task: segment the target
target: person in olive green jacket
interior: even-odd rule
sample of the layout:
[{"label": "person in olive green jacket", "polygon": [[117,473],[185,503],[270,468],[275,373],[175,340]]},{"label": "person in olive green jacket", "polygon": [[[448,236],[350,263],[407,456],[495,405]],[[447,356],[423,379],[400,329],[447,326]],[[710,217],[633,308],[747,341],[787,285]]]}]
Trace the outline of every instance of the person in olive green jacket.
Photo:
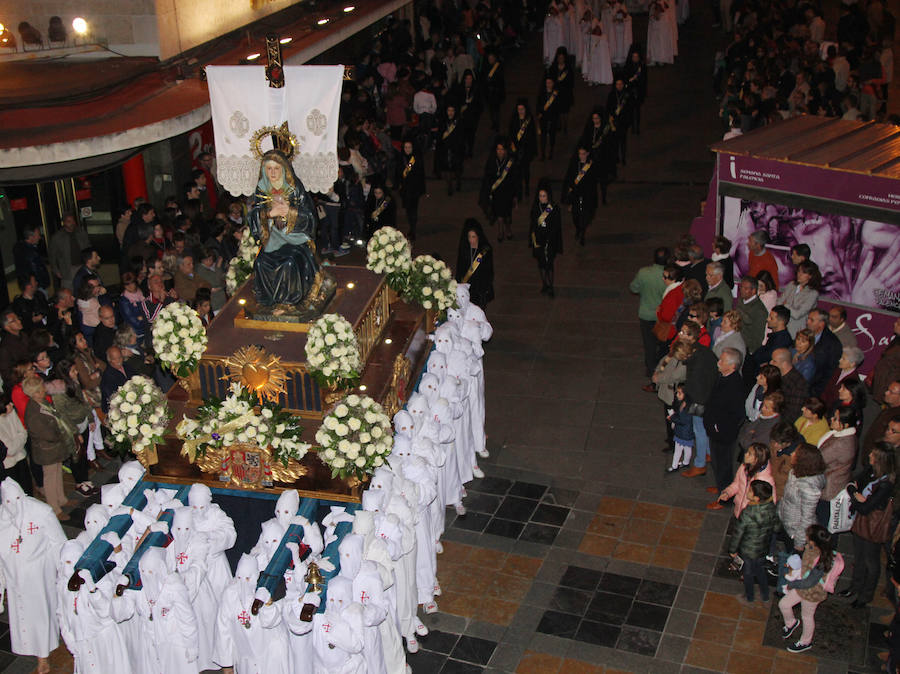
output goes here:
[{"label": "person in olive green jacket", "polygon": [[754,580],[759,584],[761,600],[764,604],[769,601],[769,590],[767,574],[765,567],[765,557],[768,552],[772,535],[780,526],[774,502],[772,485],[762,480],[753,480],[750,484],[747,507],[743,510],[736,523],[729,547],[729,553],[733,559],[739,554],[743,561],[743,575],[745,595],[738,595],[738,601],[743,604],[754,602]]},{"label": "person in olive green jacket", "polygon": [[643,267],[637,272],[629,287],[631,292],[639,295],[640,301],[638,313],[644,350],[645,373],[648,378],[652,375],[663,353],[663,347],[654,336],[652,332],[656,319],[656,310],[662,299],[666,287],[663,281],[663,268],[668,262],[671,253],[668,248],[660,247],[654,251],[654,264]]}]

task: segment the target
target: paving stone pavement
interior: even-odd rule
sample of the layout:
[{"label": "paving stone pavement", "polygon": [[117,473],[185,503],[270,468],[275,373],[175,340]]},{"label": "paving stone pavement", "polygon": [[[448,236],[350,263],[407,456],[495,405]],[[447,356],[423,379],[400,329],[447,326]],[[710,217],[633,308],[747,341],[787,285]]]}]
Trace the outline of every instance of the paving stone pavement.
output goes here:
[{"label": "paving stone pavement", "polygon": [[[662,413],[655,397],[641,391],[643,369],[636,300],[626,288],[637,268],[650,262],[653,247],[672,244],[699,212],[714,165],[708,145],[722,136],[708,79],[718,39],[708,39],[710,18],[707,8],[695,0],[690,21],[682,27],[677,64],[651,70],[641,134],[628,136],[628,162],[609,191],[609,205],[600,208],[583,247],[574,244],[572,222],[565,216],[565,253],[557,259],[555,300],[539,294],[539,277],[526,243],[526,203],[515,211],[512,240],[495,245],[496,299],[486,311],[496,330],[485,354],[489,459],[480,462],[487,476],[468,485],[468,515],[459,519],[449,509],[443,554],[439,557],[440,613],[424,617],[432,632],[408,660],[416,674],[499,672],[528,674],[598,672],[879,672],[878,652],[884,644],[879,621],[890,613],[883,599],[868,611],[856,611],[831,600],[819,608],[816,647],[804,656],[787,654],[777,631],[782,624],[773,606],[740,607],[735,598],[742,585],[722,564],[731,511],[706,512],[708,482],[664,474]],[[422,200],[415,253],[437,253],[453,264],[460,228],[466,217],[484,218],[477,206],[478,185],[491,137],[483,118],[476,157],[466,164],[461,194],[446,198],[443,183],[429,178],[430,195]],[[568,134],[560,135],[555,161],[532,164],[532,189],[542,175],[561,181],[570,151],[592,106],[605,103],[608,88],[578,84]],[[540,34],[507,63],[508,89],[504,120],[520,95],[533,100],[540,78]],[[29,672],[35,660],[11,655],[5,621],[0,623],[0,672]],[[52,655],[53,672],[71,672],[71,659],[62,647]],[[635,17],[635,38],[644,40],[647,17]],[[85,503],[73,513],[80,523]],[[358,254],[343,260],[359,263]]]}]

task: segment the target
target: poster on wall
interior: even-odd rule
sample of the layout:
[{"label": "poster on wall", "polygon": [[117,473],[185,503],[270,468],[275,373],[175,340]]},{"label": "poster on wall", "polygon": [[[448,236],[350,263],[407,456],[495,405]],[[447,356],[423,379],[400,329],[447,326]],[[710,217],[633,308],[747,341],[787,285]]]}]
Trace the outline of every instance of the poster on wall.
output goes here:
[{"label": "poster on wall", "polygon": [[747,236],[755,230],[765,229],[770,235],[769,249],[778,260],[780,288],[794,279],[794,267],[791,261],[791,247],[803,242],[810,247],[812,260],[818,265],[823,278],[820,299],[869,309],[895,312],[900,311],[900,226],[871,219],[833,214],[766,201],[724,196],[721,203],[719,231],[733,242],[732,255],[735,266],[735,277],[740,278],[749,268]]}]

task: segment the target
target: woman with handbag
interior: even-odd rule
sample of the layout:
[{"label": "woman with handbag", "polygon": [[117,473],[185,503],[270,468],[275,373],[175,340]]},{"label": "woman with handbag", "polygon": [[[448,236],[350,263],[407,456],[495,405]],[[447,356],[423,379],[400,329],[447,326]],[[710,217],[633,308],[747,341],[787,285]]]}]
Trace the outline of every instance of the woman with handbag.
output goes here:
[{"label": "woman with handbag", "polygon": [[836,408],[830,421],[830,430],[822,436],[818,445],[826,465],[826,484],[816,510],[817,519],[820,525],[827,527],[831,511],[831,502],[849,482],[856,456],[857,447],[856,424],[856,412],[851,408]]},{"label": "woman with handbag", "polygon": [[854,546],[854,565],[851,586],[838,594],[845,598],[855,597],[853,608],[865,607],[873,598],[880,575],[880,555],[882,546],[891,537],[890,524],[892,513],[892,495],[895,478],[895,464],[893,449],[884,442],[878,442],[869,454],[869,467],[846,487],[852,499],[851,510],[856,516],[851,530]]}]

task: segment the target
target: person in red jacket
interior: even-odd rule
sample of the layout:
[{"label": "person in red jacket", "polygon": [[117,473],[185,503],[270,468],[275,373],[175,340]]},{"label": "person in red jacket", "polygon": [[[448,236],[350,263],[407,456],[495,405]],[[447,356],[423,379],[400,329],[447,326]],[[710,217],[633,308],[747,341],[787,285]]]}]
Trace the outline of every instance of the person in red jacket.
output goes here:
[{"label": "person in red jacket", "polygon": [[777,261],[773,254],[765,248],[769,241],[769,235],[766,230],[760,229],[755,231],[748,236],[749,262],[749,275],[755,277],[763,270],[767,271],[772,275],[777,291],[779,282],[779,274]]},{"label": "person in red jacket", "polygon": [[663,280],[666,286],[664,291],[663,298],[658,307],[656,314],[658,321],[670,324],[669,332],[665,341],[670,342],[676,335],[675,321],[677,311],[682,304],[684,299],[682,287],[682,270],[674,265],[667,265],[663,271]]}]

